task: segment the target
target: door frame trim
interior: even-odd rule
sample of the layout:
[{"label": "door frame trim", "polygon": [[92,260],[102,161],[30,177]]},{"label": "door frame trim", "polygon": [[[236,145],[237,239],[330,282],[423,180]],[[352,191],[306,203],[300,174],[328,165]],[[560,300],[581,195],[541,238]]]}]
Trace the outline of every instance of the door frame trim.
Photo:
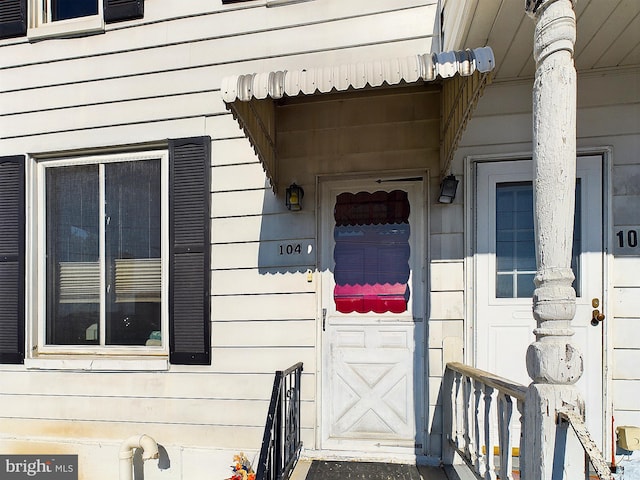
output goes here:
[{"label": "door frame trim", "polygon": [[[428,266],[430,261],[430,217],[431,169],[427,168],[419,169],[412,168],[394,170],[355,172],[344,174],[317,174],[315,180],[316,227],[315,231],[316,257],[316,373],[316,406],[315,411],[316,417],[314,438],[316,447],[315,451],[318,458],[339,458],[353,456],[357,452],[327,450],[322,449],[323,435],[323,377],[322,364],[325,351],[322,324],[322,312],[324,295],[322,274],[324,245],[323,241],[322,228],[324,201],[323,192],[325,184],[343,181],[351,181],[356,182],[369,179],[400,177],[400,179],[423,176],[422,206],[423,210],[422,241],[420,247],[420,253],[423,263],[422,273],[423,279],[422,296],[423,294],[422,311],[424,327],[422,370],[424,375],[423,388],[423,404],[416,413],[422,415],[422,427],[423,447],[421,455],[413,455],[393,454],[397,459],[413,461],[419,458],[427,459],[429,438],[428,431],[432,423],[429,417],[428,346],[428,334],[427,323],[429,316],[429,304],[428,297],[430,282]],[[357,453],[360,458],[374,460],[389,460],[389,455],[382,455]]]},{"label": "door frame trim", "polygon": [[[467,313],[464,330],[464,362],[474,366],[475,352],[476,311],[475,302],[475,264],[476,220],[477,164],[504,161],[530,160],[534,157],[532,151],[516,151],[504,153],[469,155],[463,158],[464,175],[466,180],[464,184],[464,260],[466,292],[465,307]],[[613,290],[612,276],[614,256],[611,249],[613,228],[612,199],[613,188],[612,181],[613,149],[610,145],[578,148],[576,153],[577,157],[598,155],[602,157],[602,221],[603,235],[602,242],[603,258],[602,262],[603,288],[603,312],[607,318],[612,318],[611,294]],[[610,420],[613,414],[612,383],[612,369],[608,368],[613,352],[613,339],[611,322],[607,322],[603,330],[602,373],[603,399],[602,413],[604,452],[611,451],[612,445],[612,426]],[[534,338],[532,333],[532,343]]]}]

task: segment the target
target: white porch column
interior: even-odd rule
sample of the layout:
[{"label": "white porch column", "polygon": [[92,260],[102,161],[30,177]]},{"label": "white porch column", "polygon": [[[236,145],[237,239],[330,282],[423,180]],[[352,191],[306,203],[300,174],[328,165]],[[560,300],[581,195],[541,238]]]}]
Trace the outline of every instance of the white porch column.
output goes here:
[{"label": "white porch column", "polygon": [[[556,424],[556,412],[559,407],[575,409],[582,416],[584,411],[584,403],[573,384],[581,377],[583,370],[582,355],[571,342],[573,333],[571,322],[574,316],[576,295],[572,285],[571,257],[574,215],[576,166],[576,73],[573,60],[576,26],[572,0],[527,0],[526,10],[535,20],[534,54],[536,69],[533,91],[533,139],[534,201],[537,267],[533,305],[537,327],[534,331],[537,340],[529,346],[526,359],[528,372],[533,382],[529,387],[525,403],[525,450],[526,460],[522,477],[527,480],[570,479],[583,478],[584,458],[582,451],[575,451],[570,447],[565,452],[563,443],[570,432]],[[558,463],[564,472],[559,476]],[[564,451],[564,459],[558,458]]]}]

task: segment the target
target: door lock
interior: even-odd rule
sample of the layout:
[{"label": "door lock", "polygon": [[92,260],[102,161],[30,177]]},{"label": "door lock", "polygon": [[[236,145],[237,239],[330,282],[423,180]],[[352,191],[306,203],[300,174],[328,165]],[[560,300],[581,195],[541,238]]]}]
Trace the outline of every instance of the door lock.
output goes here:
[{"label": "door lock", "polygon": [[605,319],[605,315],[599,311],[598,307],[600,306],[600,302],[598,298],[593,298],[592,301],[592,305],[593,309],[592,314],[591,325],[596,326],[597,326]]}]

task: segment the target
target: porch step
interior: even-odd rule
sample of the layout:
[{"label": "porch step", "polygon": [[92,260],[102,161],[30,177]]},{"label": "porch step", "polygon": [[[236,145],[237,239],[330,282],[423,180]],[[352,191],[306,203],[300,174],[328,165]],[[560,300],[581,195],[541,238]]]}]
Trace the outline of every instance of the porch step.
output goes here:
[{"label": "porch step", "polygon": [[378,480],[448,480],[442,469],[435,467],[425,467],[413,465],[371,462],[328,461],[318,460],[313,460],[306,474],[305,480],[342,480],[347,479]]}]

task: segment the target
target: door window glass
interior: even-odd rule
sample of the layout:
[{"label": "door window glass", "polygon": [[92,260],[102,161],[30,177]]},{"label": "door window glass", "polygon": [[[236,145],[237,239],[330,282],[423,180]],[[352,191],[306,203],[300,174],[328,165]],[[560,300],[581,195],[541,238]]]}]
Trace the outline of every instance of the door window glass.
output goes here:
[{"label": "door window glass", "polygon": [[[525,298],[532,297],[535,286],[533,281],[536,271],[533,204],[533,188],[531,182],[514,182],[496,184],[496,243],[495,247],[496,257],[496,298]],[[571,266],[576,278],[573,284],[576,294],[580,297],[580,268],[579,255],[581,251],[581,225],[580,178],[576,183],[576,199],[572,255],[572,261]]]},{"label": "door window glass", "polygon": [[334,300],[337,311],[343,313],[359,312],[392,313],[401,313],[406,311],[410,295],[409,282],[409,263],[410,251],[409,240],[410,230],[408,218],[410,209],[407,192],[397,190],[390,192],[375,192],[343,193],[338,196],[334,211],[334,241],[335,281]]}]

